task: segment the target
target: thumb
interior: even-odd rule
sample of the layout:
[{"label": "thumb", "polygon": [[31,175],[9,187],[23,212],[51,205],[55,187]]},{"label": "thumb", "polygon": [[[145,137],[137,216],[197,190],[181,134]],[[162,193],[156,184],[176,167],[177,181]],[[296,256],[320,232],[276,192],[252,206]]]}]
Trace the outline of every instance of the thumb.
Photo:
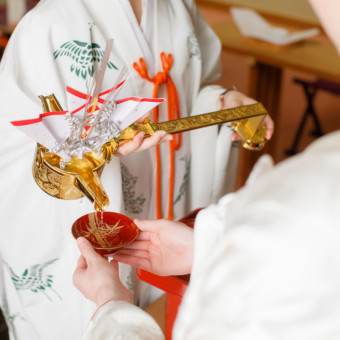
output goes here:
[{"label": "thumb", "polygon": [[118,261],[117,261],[114,259],[113,258],[110,262],[110,264],[115,270],[118,275],[119,270],[119,266]]},{"label": "thumb", "polygon": [[77,244],[80,251],[82,255],[85,259],[88,264],[94,263],[101,259],[101,256],[98,254],[96,252],[88,240],[83,237],[79,237],[78,239],[77,237]]},{"label": "thumb", "polygon": [[83,270],[85,270],[87,268],[87,264],[85,259],[82,254],[81,256],[80,254],[80,256],[77,263],[76,269]]},{"label": "thumb", "polygon": [[135,219],[134,222],[138,227],[141,231],[150,232],[158,231],[156,230],[159,229],[160,221],[161,220],[143,220]]}]

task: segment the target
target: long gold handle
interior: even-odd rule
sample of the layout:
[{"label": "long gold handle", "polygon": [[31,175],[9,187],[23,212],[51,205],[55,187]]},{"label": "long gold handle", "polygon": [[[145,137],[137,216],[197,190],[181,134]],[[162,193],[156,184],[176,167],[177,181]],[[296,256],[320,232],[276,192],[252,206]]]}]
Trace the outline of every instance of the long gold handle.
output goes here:
[{"label": "long gold handle", "polygon": [[[244,131],[249,131],[248,136],[240,136],[244,139],[250,138],[256,131],[264,118],[268,113],[264,106],[260,103],[244,106],[193,116],[159,123],[153,123],[149,120],[143,124],[133,124],[121,132],[120,136],[115,140],[120,144],[133,139],[136,134],[141,131],[144,131],[146,137],[151,135],[159,130],[163,130],[170,134],[178,133],[223,123],[240,121],[245,128]],[[236,131],[239,132],[240,128]]]},{"label": "long gold handle", "polygon": [[218,124],[236,121],[243,119],[251,118],[257,116],[265,116],[268,112],[261,103],[257,103],[252,105],[233,108],[209,113],[188,117],[175,120],[171,121],[163,122],[155,124],[159,130],[164,130],[168,133],[172,134],[196,129]]}]

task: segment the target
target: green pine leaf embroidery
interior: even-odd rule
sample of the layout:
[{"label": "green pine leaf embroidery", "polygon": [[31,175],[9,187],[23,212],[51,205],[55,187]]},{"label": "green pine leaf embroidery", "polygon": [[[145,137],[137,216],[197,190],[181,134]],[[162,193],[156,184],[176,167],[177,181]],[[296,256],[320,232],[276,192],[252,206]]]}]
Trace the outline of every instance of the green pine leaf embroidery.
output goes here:
[{"label": "green pine leaf embroidery", "polygon": [[[70,71],[75,73],[77,76],[82,78],[86,80],[88,75],[93,76],[94,72],[94,68],[93,66],[94,62],[101,62],[104,54],[104,50],[98,44],[94,43],[89,43],[76,40],[74,40],[63,43],[53,54],[55,60],[61,57],[66,57],[71,59],[72,63],[70,67]],[[111,61],[107,64],[109,69],[114,69],[119,70]]]},{"label": "green pine leaf embroidery", "polygon": [[123,195],[125,210],[127,213],[134,214],[140,214],[143,210],[143,206],[146,200],[143,194],[137,197],[135,192],[134,188],[137,182],[138,178],[137,176],[132,176],[128,169],[125,165],[121,163],[122,177]]},{"label": "green pine leaf embroidery", "polygon": [[190,157],[186,156],[180,159],[181,161],[185,161],[185,172],[183,177],[181,186],[180,187],[179,192],[176,198],[173,203],[173,205],[174,205],[180,201],[186,190],[187,189],[189,176],[190,170]]},{"label": "green pine leaf embroidery", "polygon": [[187,42],[189,51],[189,55],[190,59],[194,57],[201,59],[201,51],[198,40],[194,33],[192,32],[188,35]]},{"label": "green pine leaf embroidery", "polygon": [[134,295],[134,281],[132,273],[132,272],[131,270],[128,276],[127,275],[126,284],[127,288],[128,288],[132,295]]}]

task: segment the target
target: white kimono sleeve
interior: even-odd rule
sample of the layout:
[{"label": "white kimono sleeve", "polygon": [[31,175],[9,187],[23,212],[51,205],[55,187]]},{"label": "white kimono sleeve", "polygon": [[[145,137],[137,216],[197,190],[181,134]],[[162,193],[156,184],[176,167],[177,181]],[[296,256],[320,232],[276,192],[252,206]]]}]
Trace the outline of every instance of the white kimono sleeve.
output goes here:
[{"label": "white kimono sleeve", "polygon": [[89,323],[83,335],[82,340],[107,340],[111,339],[148,340],[161,340],[165,338],[160,328],[152,317],[141,309],[129,303],[122,301],[110,301],[99,307],[99,308]]},{"label": "white kimono sleeve", "polygon": [[243,340],[255,339],[268,340],[334,340],[340,338],[340,266],[339,244],[340,240],[340,216],[338,205],[340,198],[340,187],[337,181],[340,169],[339,147],[340,133],[338,132],[316,142],[309,150],[272,168],[270,159],[263,159],[248,185],[234,194],[225,197],[217,203],[200,212],[196,219],[193,269],[190,283],[183,300],[174,328],[173,339],[197,340],[214,339]]},{"label": "white kimono sleeve", "polygon": [[[200,130],[195,130],[190,132],[192,152],[191,163],[190,190],[191,191],[192,203],[191,209],[206,206],[212,203],[216,203],[222,196],[234,190],[238,155],[238,143],[232,143],[231,139],[232,129],[226,124],[220,126],[213,126],[205,128],[204,131]],[[214,83],[221,75],[220,55],[221,51],[221,44],[218,38],[197,9],[194,1],[186,1],[195,25],[195,32],[200,48],[202,66],[201,73],[200,88],[194,99],[191,115],[195,115],[220,110],[221,106],[219,100],[219,96],[224,90],[220,85],[207,85]],[[196,185],[196,180],[203,178],[206,180],[200,186]],[[204,155],[204,161],[202,161],[202,155]]]}]

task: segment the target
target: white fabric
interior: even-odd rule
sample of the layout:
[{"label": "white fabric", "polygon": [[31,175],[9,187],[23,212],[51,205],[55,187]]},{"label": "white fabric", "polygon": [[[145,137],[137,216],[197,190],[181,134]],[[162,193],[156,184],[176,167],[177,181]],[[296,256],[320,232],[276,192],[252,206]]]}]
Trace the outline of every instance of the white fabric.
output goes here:
[{"label": "white fabric", "polygon": [[340,338],[340,250],[340,211],[337,206],[340,199],[340,131],[316,142],[302,154],[288,160],[269,170],[268,159],[263,161],[263,171],[258,171],[248,185],[237,193],[225,196],[217,205],[213,205],[199,213],[195,226],[195,256],[191,282],[175,325],[174,339],[211,339],[246,340],[250,339],[331,340]]},{"label": "white fabric", "polygon": [[[271,340],[335,340],[340,338],[340,247],[340,184],[340,131],[318,140],[303,153],[270,169],[270,159],[261,160],[251,181],[239,192],[227,195],[220,200],[217,205],[212,205],[198,214],[194,228],[195,244],[194,261],[190,284],[182,302],[174,328],[173,340],[210,339],[246,340],[252,339]],[[85,340],[109,340],[112,328],[106,324],[101,337],[96,337],[94,332]],[[144,312],[130,306],[129,319],[140,318]],[[136,329],[137,339],[148,339],[140,330]],[[94,321],[99,330],[102,320],[99,316]],[[151,325],[147,325],[149,333]],[[111,313],[109,308],[105,313]]]},{"label": "white fabric", "polygon": [[148,314],[142,311],[137,307],[123,301],[110,301],[99,308],[89,323],[83,335],[82,340],[108,340],[110,339],[115,340],[120,339],[135,340],[142,339],[155,340],[164,339],[164,336],[161,330],[153,318]]},{"label": "white fabric", "polygon": [[[119,94],[120,98],[131,96],[152,97],[153,85],[140,78],[132,68],[132,63],[145,56],[124,9],[119,1],[107,0],[41,0],[37,6],[20,22],[11,38],[0,65],[0,156],[2,161],[0,167],[1,222],[0,253],[1,276],[0,283],[1,298],[0,302],[10,328],[11,339],[59,339],[78,339],[94,309],[93,304],[85,300],[72,286],[72,276],[79,253],[70,231],[73,222],[82,215],[93,211],[93,207],[87,199],[71,201],[58,200],[41,191],[34,181],[31,171],[35,148],[35,143],[10,125],[9,121],[26,119],[42,112],[39,96],[54,93],[65,109],[67,101],[65,87],[69,86],[83,92],[87,90],[89,69],[91,65],[91,42],[95,49],[103,50],[107,39],[114,38],[114,46],[110,60],[118,70],[111,66],[108,70],[103,83],[104,90],[112,86],[123,65],[127,65],[132,75],[128,83]],[[210,85],[220,76],[219,57],[221,47],[219,41],[198,12],[193,0],[156,0],[154,31],[156,35],[152,51],[155,62],[155,72],[161,71],[159,55],[162,51],[174,54],[174,64],[170,73],[178,91],[182,117],[216,110],[219,96],[223,89]],[[203,206],[215,195],[212,188],[224,187],[226,172],[214,168],[220,158],[228,159],[231,129],[223,129],[218,137],[218,128],[206,128],[192,134],[184,132],[182,149],[176,153],[176,173],[174,195],[174,218],[180,218],[192,209]],[[155,188],[154,149],[120,158],[115,157],[103,172],[102,181],[110,200],[109,210],[123,213],[133,218],[155,218]],[[144,306],[150,299],[145,287],[137,284],[134,271],[122,265],[122,279],[134,293],[135,301]],[[168,210],[168,147],[165,143],[162,147],[163,212]],[[166,103],[161,104],[160,121],[167,120]],[[73,50],[61,46],[69,41]],[[165,97],[165,90],[162,86],[159,97]],[[63,49],[64,54],[53,54]],[[201,142],[210,140],[208,146]],[[76,55],[81,50],[84,54]],[[200,169],[196,172],[197,163]]]},{"label": "white fabric", "polygon": [[140,25],[138,22],[131,5],[129,0],[119,0],[124,8],[125,12],[129,19],[130,23],[132,26],[135,34],[143,51],[144,59],[150,71],[155,75],[155,62],[156,40],[156,30],[154,29],[156,22],[156,13],[157,15],[156,6],[156,0],[142,0],[142,15]]}]

